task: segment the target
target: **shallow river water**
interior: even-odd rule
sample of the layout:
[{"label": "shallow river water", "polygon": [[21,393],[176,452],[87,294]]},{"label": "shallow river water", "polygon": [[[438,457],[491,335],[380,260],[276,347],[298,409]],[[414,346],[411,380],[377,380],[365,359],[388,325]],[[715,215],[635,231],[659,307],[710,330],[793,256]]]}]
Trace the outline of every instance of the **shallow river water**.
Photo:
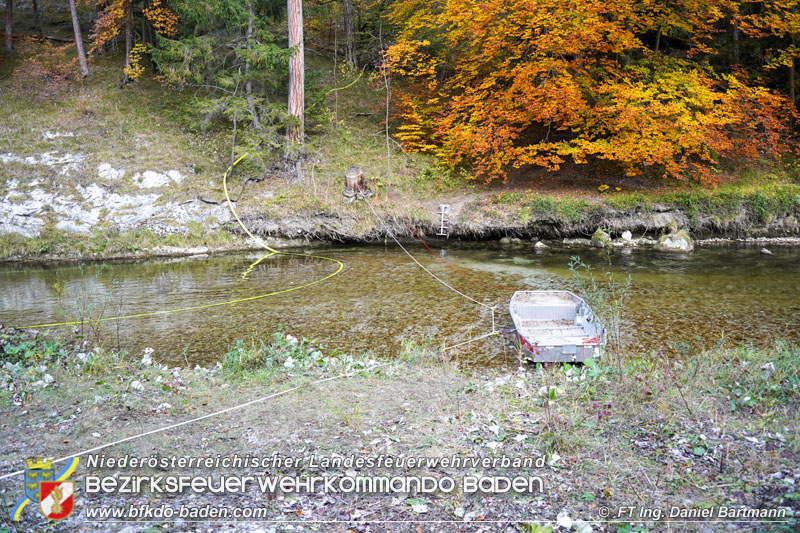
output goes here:
[{"label": "shallow river water", "polygon": [[[629,350],[644,351],[711,347],[723,338],[726,343],[768,345],[778,339],[800,342],[800,247],[773,247],[774,256],[762,255],[757,248],[701,248],[689,255],[664,254],[646,250],[548,250],[539,253],[530,246],[504,247],[491,243],[471,244],[438,243],[432,246],[439,256],[474,279],[458,275],[421,246],[408,247],[418,260],[448,283],[489,306],[509,299],[513,289],[573,289],[575,285],[568,264],[571,255],[580,255],[600,279],[605,271],[613,272],[620,283],[632,276],[625,314],[624,341]],[[301,250],[335,257],[345,263],[345,271],[329,280],[301,290],[244,303],[101,323],[99,343],[129,350],[136,358],[146,346],[154,348],[154,359],[180,366],[215,363],[235,339],[251,335],[268,335],[280,324],[291,334],[317,339],[327,346],[353,352],[369,350],[387,357],[397,353],[403,340],[451,345],[490,331],[491,317],[487,310],[448,290],[420,269],[397,246],[373,247],[330,247]],[[221,256],[77,265],[31,265],[7,263],[0,266],[0,325],[25,326],[86,317],[111,317],[195,306],[258,295],[306,283],[336,270],[335,263],[308,258],[273,256],[256,265],[243,281],[242,275],[261,253],[247,253]],[[469,344],[453,354],[461,360],[476,365],[513,363],[510,334]],[[497,312],[498,328],[511,328],[506,306]]]}]

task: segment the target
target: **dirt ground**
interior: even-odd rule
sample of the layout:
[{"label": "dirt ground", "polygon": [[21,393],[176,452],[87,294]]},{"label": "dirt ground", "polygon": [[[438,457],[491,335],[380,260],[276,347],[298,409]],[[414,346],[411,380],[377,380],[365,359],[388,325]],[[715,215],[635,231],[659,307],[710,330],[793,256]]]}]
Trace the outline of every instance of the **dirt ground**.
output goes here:
[{"label": "dirt ground", "polygon": [[[0,401],[0,427],[4,433],[0,467],[2,474],[23,468],[25,457],[44,455],[60,457],[302,385],[300,389],[245,408],[100,450],[107,457],[283,457],[305,462],[299,465],[269,464],[253,468],[126,468],[90,467],[86,455],[72,478],[76,481],[75,511],[62,522],[48,522],[33,504],[23,511],[21,522],[2,522],[6,531],[499,531],[629,531],[638,526],[640,531],[794,530],[800,508],[797,402],[797,348],[781,347],[761,353],[732,348],[703,356],[723,368],[676,368],[672,377],[650,363],[628,362],[628,370],[594,365],[537,367],[524,365],[514,371],[467,371],[430,350],[412,346],[398,361],[388,363],[336,354],[302,340],[295,347],[283,337],[272,339],[267,366],[221,367],[210,369],[174,369],[132,357],[97,351],[84,364],[70,351],[45,368],[53,381],[42,387],[34,370],[21,376],[9,371]],[[253,486],[241,493],[209,494],[189,490],[174,495],[137,491],[133,493],[86,493],[89,476],[194,476],[319,476],[323,477],[418,476],[455,480],[454,490],[413,494],[401,490],[369,494],[336,493],[318,486],[313,492],[263,491]],[[103,508],[126,509],[150,506],[192,510],[204,507],[262,509],[258,522],[153,518],[146,522],[90,522],[86,514]],[[774,523],[740,521],[679,523],[662,520],[626,521],[628,509],[716,509],[721,506],[781,510],[786,516]],[[465,491],[465,479],[499,478],[540,479],[518,492]],[[710,388],[723,374],[744,365],[772,369],[738,381],[741,391],[732,395]],[[456,467],[440,463],[386,468],[378,459],[455,458],[490,462]],[[4,521],[22,491],[22,476],[0,481]],[[309,457],[372,459],[373,465],[314,464]],[[319,384],[315,381],[377,365],[385,366]],[[21,338],[4,335],[5,352]],[[506,461],[529,459],[530,465],[501,464]]]}]

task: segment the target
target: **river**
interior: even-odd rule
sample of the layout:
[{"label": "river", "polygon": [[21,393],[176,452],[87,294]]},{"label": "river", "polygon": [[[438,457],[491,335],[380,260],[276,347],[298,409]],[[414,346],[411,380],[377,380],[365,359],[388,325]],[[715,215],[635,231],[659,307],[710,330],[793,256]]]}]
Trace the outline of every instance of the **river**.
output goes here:
[{"label": "river", "polygon": [[[411,245],[408,249],[437,276],[471,297],[490,306],[510,299],[513,289],[572,289],[576,286],[568,265],[571,256],[579,255],[601,280],[608,271],[620,283],[632,278],[625,309],[624,344],[632,352],[699,350],[719,343],[769,345],[779,338],[800,343],[800,247],[772,247],[774,255],[765,255],[751,247],[703,247],[688,255],[660,253],[649,250],[534,250],[531,245],[503,247],[495,243],[436,243],[433,248],[445,264],[421,246]],[[280,324],[289,334],[317,339],[327,347],[352,352],[370,350],[385,357],[396,354],[404,340],[450,346],[491,330],[490,311],[452,292],[420,269],[397,246],[332,246],[295,250],[333,256],[346,264],[342,273],[324,282],[297,291],[238,304],[104,322],[96,333],[91,327],[70,326],[99,343],[128,350],[137,358],[145,347],[153,347],[156,360],[180,366],[215,363],[234,340],[251,335],[267,336]],[[128,262],[40,265],[7,263],[0,265],[0,323],[9,328],[83,318],[103,318],[198,306],[257,295],[307,283],[337,269],[333,262],[293,256],[272,256],[257,264],[243,280],[242,275],[262,253],[237,254]],[[461,361],[475,366],[514,364],[511,334],[471,343],[451,353]],[[506,306],[497,310],[498,328],[512,328]]]}]

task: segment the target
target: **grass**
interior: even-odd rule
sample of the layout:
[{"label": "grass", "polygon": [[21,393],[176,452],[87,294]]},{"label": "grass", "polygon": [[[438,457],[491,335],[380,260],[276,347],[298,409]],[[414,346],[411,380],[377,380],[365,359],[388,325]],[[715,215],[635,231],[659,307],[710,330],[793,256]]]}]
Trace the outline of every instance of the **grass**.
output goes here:
[{"label": "grass", "polygon": [[[194,426],[132,442],[105,453],[147,455],[168,449],[180,455],[297,453],[298,448],[326,455],[400,454],[431,457],[504,455],[519,457],[544,455],[548,466],[531,472],[544,478],[547,506],[531,514],[537,495],[507,497],[461,494],[421,496],[430,509],[425,518],[452,519],[459,508],[481,511],[487,519],[554,520],[557,513],[567,510],[573,518],[596,519],[598,506],[652,505],[657,506],[757,505],[788,508],[790,517],[799,513],[797,488],[772,475],[777,471],[791,472],[800,449],[800,428],[795,414],[800,398],[800,347],[778,343],[771,348],[725,347],[667,358],[661,353],[629,354],[621,365],[600,361],[582,365],[525,365],[511,369],[461,368],[428,346],[407,344],[395,362],[373,372],[313,387]],[[222,350],[220,363],[213,368],[170,368],[134,355],[102,348],[80,349],[66,341],[5,332],[0,335],[0,356],[2,360],[0,405],[13,440],[23,439],[42,423],[62,428],[55,433],[38,433],[38,447],[58,454],[186,418],[376,363],[368,354],[350,356],[279,330],[267,337],[243,339]],[[333,506],[371,506],[379,517],[395,508],[388,502],[361,497]],[[23,458],[10,448],[2,457],[16,465]],[[319,494],[300,498],[304,510],[319,501]]]},{"label": "grass", "polygon": [[222,229],[209,230],[198,222],[191,222],[186,225],[186,233],[175,233],[167,235],[158,235],[145,228],[122,232],[111,229],[97,229],[90,235],[76,234],[55,228],[53,224],[46,225],[38,237],[27,238],[15,233],[0,234],[0,259],[22,258],[42,256],[68,258],[108,258],[118,256],[145,255],[167,251],[169,246],[176,249],[185,249],[202,246],[211,249],[229,249],[233,246],[242,246],[241,241]]}]

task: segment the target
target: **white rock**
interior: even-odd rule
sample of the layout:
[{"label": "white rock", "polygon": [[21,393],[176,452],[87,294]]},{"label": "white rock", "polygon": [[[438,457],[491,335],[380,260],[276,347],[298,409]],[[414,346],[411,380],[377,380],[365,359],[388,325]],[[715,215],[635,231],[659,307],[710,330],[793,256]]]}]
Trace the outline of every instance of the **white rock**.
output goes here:
[{"label": "white rock", "polygon": [[286,338],[287,342],[292,346],[296,346],[298,343],[298,339],[291,335],[287,335]]},{"label": "white rock", "polygon": [[93,431],[92,436],[96,438],[100,438],[103,436],[98,432],[94,432]]},{"label": "white rock", "polygon": [[56,131],[52,132],[48,130],[44,130],[42,133],[42,138],[47,140],[51,140],[60,137],[73,137],[75,133],[71,132],[62,132]]},{"label": "white rock", "polygon": [[111,164],[107,163],[101,163],[97,168],[97,172],[99,177],[103,179],[117,180],[123,177],[125,173],[125,169],[115,169]]},{"label": "white rock", "polygon": [[564,529],[568,530],[572,528],[573,522],[566,510],[564,510],[557,515],[557,525],[564,528]]},{"label": "white rock", "polygon": [[593,529],[592,526],[583,520],[579,519],[575,519],[573,522],[573,525],[577,533],[593,533]]},{"label": "white rock", "polygon": [[630,242],[632,239],[632,233],[629,231],[627,230],[622,233],[621,237],[623,241]]},{"label": "white rock", "polygon": [[295,363],[293,358],[290,356],[289,356],[283,365],[286,368],[293,368],[295,367]]},{"label": "white rock", "polygon": [[427,513],[428,511],[428,506],[425,504],[413,504],[412,507],[413,512],[420,514]]},{"label": "white rock", "polygon": [[170,179],[167,175],[152,171],[145,171],[142,175],[139,184],[139,188],[147,188],[162,187],[167,185],[170,183]]},{"label": "white rock", "polygon": [[185,178],[186,176],[182,174],[177,170],[171,170],[167,172],[167,175],[173,182],[178,183],[182,182]]},{"label": "white rock", "polygon": [[550,247],[541,241],[537,241],[534,246],[537,249],[545,249]]},{"label": "white rock", "polygon": [[139,381],[138,380],[134,380],[130,385],[131,388],[138,391],[142,391],[144,388],[143,384]]}]

